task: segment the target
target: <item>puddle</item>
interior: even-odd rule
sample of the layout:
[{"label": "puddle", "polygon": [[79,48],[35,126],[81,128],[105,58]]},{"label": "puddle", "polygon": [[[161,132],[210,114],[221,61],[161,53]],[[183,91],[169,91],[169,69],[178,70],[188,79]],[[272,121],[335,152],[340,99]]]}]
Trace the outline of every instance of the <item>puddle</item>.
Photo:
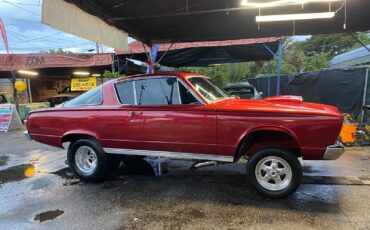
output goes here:
[{"label": "puddle", "polygon": [[0,166],[2,166],[6,165],[9,159],[9,156],[5,155],[0,155]]},{"label": "puddle", "polygon": [[[129,159],[131,160],[127,161],[119,167],[119,168],[116,172],[116,174],[121,175],[155,175],[154,171],[150,164],[148,164],[145,160],[139,159]],[[67,167],[54,172],[52,172],[52,174],[57,175],[64,179],[70,180],[77,179],[77,178],[68,167]]]},{"label": "puddle", "polygon": [[58,210],[48,211],[41,213],[37,214],[34,218],[34,220],[39,221],[40,223],[45,221],[54,219],[59,216],[63,214],[65,212],[62,210],[56,209]]},{"label": "puddle", "polygon": [[0,171],[0,184],[8,183],[9,182],[18,181],[34,176],[35,172],[35,168],[34,165],[30,164],[21,164],[23,165],[19,165],[8,168]]},{"label": "puddle", "polygon": [[83,184],[83,182],[78,179],[73,179],[75,180],[70,180],[63,183],[63,186],[70,186]]},{"label": "puddle", "polygon": [[[119,176],[132,176],[136,175],[141,176],[154,176],[155,174],[153,169],[150,164],[148,164],[145,160],[141,159],[130,159],[130,160],[121,165],[117,171],[109,178],[105,181],[115,181],[118,177],[120,181],[123,178]],[[72,172],[69,167],[67,167],[51,173],[67,180],[62,185],[66,186],[80,185],[85,184],[79,180]],[[110,187],[109,184],[108,187]]]},{"label": "puddle", "polygon": [[59,176],[64,179],[66,179],[66,180],[63,184],[63,186],[70,186],[83,184],[83,182],[78,179],[72,172],[69,168],[70,167],[66,167],[66,168],[61,169],[55,172],[52,172],[52,174]]},{"label": "puddle", "polygon": [[52,172],[52,174],[57,175],[64,179],[77,179],[77,178],[68,167],[61,169],[55,172]]}]

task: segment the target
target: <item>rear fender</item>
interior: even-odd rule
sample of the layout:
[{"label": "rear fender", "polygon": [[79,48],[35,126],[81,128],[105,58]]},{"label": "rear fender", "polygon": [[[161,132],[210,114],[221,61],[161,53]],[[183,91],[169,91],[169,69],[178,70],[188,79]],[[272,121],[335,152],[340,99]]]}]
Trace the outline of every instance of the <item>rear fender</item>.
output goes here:
[{"label": "rear fender", "polygon": [[64,134],[61,140],[61,145],[63,148],[63,143],[66,142],[71,141],[72,136],[73,137],[80,136],[86,136],[96,139],[94,140],[98,140],[98,135],[94,132],[89,131],[85,130],[73,130],[65,133]]}]

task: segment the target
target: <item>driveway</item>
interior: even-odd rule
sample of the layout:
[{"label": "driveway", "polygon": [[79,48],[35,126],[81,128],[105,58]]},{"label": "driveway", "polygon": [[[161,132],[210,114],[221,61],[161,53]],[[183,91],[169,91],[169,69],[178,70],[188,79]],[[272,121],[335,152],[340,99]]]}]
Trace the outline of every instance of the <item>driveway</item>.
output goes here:
[{"label": "driveway", "polygon": [[0,133],[0,229],[285,229],[370,229],[370,148],[356,147],[348,149],[344,156],[335,162],[307,161],[303,162],[304,176],[304,184],[290,197],[282,199],[270,199],[259,195],[244,181],[245,161],[239,163],[208,167],[197,170],[188,170],[192,162],[182,161],[167,161],[167,173],[161,176],[152,176],[150,170],[141,170],[149,165],[133,167],[129,170],[121,169],[120,173],[108,181],[98,184],[89,184],[81,182],[70,173],[65,162],[67,151],[25,140],[21,132]]}]

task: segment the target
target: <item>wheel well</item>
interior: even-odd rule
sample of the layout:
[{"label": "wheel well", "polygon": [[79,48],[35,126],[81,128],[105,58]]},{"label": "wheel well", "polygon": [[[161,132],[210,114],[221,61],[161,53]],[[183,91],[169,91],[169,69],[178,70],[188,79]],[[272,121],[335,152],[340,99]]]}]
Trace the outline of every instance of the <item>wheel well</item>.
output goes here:
[{"label": "wheel well", "polygon": [[84,138],[87,139],[94,139],[95,141],[95,137],[92,136],[87,134],[68,134],[66,135],[62,138],[61,143],[61,144],[63,148],[63,143],[69,142],[72,143],[77,140],[80,139]]},{"label": "wheel well", "polygon": [[301,155],[299,145],[296,141],[291,135],[287,133],[282,131],[270,130],[258,130],[260,131],[255,131],[245,136],[240,143],[235,154],[234,159],[235,162],[238,161],[241,156],[245,155],[250,156],[258,150],[264,148],[271,147],[275,147],[287,149],[293,153],[298,157]]}]

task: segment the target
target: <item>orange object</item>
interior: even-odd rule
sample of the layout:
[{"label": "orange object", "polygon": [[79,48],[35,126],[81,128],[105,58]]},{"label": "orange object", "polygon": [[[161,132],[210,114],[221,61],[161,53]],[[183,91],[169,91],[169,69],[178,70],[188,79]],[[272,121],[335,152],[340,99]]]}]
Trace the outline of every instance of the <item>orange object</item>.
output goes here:
[{"label": "orange object", "polygon": [[357,142],[356,133],[358,127],[358,123],[353,122],[353,118],[348,114],[343,114],[344,118],[344,122],[340,133],[340,137],[342,141],[343,144],[348,145],[352,145]]}]

